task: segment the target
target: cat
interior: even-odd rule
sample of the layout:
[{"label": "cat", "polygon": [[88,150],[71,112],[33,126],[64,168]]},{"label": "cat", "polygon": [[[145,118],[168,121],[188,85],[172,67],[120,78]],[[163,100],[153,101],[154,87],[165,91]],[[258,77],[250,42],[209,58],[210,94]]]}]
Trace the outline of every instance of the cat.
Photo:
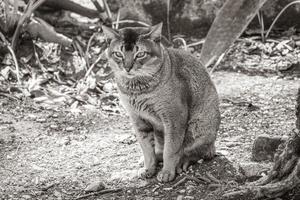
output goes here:
[{"label": "cat", "polygon": [[190,164],[200,159],[211,159],[215,154],[215,142],[220,123],[219,101],[216,89],[206,69],[199,60],[187,52],[171,48],[164,47],[161,43],[161,39],[162,23],[149,27],[127,27],[119,30],[115,30],[105,26],[101,27],[109,45],[107,52],[109,64],[114,74],[114,78],[117,84],[121,104],[122,104],[130,117],[139,143],[143,152],[145,169],[142,174],[143,177],[150,178],[157,174],[157,162],[163,161],[163,168],[158,172],[157,177],[158,181],[163,182],[168,182],[174,180],[176,173],[180,173],[183,169],[185,172]]}]

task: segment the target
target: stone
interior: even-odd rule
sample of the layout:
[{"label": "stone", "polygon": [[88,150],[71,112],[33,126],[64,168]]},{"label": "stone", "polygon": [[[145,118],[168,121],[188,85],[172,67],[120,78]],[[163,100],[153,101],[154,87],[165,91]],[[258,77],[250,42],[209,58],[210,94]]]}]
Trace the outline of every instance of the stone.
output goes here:
[{"label": "stone", "polygon": [[106,188],[105,184],[101,181],[95,181],[93,182],[87,186],[84,190],[86,192],[96,192],[102,190]]},{"label": "stone", "polygon": [[271,166],[267,164],[263,164],[254,162],[243,162],[239,164],[239,171],[247,178],[257,177],[261,177],[262,176],[264,172],[269,171],[269,170]]},{"label": "stone", "polygon": [[287,137],[271,137],[267,135],[259,135],[255,140],[252,149],[252,160],[255,161],[259,162],[262,161],[273,161],[276,151],[280,144],[283,144],[287,139]]},{"label": "stone", "polygon": [[46,119],[44,118],[38,118],[37,117],[36,122],[42,123],[46,122]]},{"label": "stone", "polygon": [[180,196],[177,196],[176,200],[183,200],[184,196],[182,195],[178,195]]},{"label": "stone", "polygon": [[71,132],[75,130],[75,127],[70,127],[72,126],[66,128],[67,133],[68,132]]}]

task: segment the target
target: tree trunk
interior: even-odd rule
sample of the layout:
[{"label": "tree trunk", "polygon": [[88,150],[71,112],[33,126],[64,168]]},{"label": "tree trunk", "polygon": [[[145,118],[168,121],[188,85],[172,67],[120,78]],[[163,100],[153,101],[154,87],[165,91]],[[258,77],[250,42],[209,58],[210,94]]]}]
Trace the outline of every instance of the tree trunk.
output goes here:
[{"label": "tree trunk", "polygon": [[227,193],[223,196],[231,199],[235,199],[240,196],[252,196],[255,198],[264,198],[266,197],[271,198],[280,197],[287,193],[291,191],[295,188],[300,186],[300,88],[299,88],[297,100],[296,113],[297,118],[296,123],[297,130],[295,131],[294,135],[289,138],[286,143],[283,149],[279,150],[275,155],[275,162],[271,170],[266,177],[264,177],[239,191]]}]

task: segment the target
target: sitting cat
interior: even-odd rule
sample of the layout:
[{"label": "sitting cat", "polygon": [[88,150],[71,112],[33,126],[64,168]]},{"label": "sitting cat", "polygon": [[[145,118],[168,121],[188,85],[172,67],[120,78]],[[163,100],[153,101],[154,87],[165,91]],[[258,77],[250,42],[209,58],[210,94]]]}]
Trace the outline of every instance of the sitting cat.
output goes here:
[{"label": "sitting cat", "polygon": [[132,121],[136,134],[137,139],[141,146],[144,157],[145,170],[142,176],[149,178],[155,176],[158,161],[163,161],[163,169],[157,174],[157,179],[162,182],[167,182],[171,181],[175,178],[175,174],[187,169],[189,164],[202,158],[207,159],[212,158],[215,153],[215,142],[217,133],[220,123],[220,117],[218,96],[214,85],[206,69],[197,58],[184,51],[170,48],[165,48],[160,41],[161,37],[162,23],[148,28],[134,27],[124,28],[120,30],[116,30],[103,26],[103,31],[109,43],[108,53],[109,63],[114,73],[115,80],[117,84],[121,102],[127,111]]}]

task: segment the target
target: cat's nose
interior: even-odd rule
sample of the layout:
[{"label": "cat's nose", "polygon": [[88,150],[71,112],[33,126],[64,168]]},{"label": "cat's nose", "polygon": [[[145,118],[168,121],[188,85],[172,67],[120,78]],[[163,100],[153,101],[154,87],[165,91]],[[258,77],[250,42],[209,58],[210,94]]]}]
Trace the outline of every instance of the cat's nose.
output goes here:
[{"label": "cat's nose", "polygon": [[124,65],[124,69],[128,72],[133,68],[133,63],[128,64]]}]

